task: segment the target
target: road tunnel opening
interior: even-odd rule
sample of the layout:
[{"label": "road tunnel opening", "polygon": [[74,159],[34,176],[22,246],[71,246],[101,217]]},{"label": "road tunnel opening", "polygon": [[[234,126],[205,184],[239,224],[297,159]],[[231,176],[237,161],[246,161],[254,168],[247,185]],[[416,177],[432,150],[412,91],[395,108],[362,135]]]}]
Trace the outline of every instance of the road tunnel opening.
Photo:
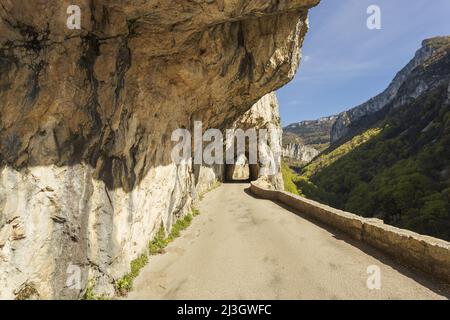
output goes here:
[{"label": "road tunnel opening", "polygon": [[246,156],[245,155],[241,155],[234,164],[227,164],[225,167],[225,172],[224,176],[225,178],[225,182],[248,182],[257,180],[259,176],[259,172],[260,168],[258,164],[250,164]]}]

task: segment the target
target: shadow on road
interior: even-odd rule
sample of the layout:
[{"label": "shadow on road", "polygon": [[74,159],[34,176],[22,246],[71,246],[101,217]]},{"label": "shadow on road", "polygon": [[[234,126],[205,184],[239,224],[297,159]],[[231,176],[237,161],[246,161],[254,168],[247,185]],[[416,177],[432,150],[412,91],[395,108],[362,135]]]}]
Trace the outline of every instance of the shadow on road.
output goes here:
[{"label": "shadow on road", "polygon": [[276,204],[280,207],[304,219],[329,232],[335,239],[343,241],[355,247],[365,253],[373,257],[382,263],[391,267],[400,273],[409,278],[426,287],[436,293],[446,297],[448,299],[450,299],[450,287],[441,283],[430,276],[418,270],[414,270],[395,260],[377,249],[370,246],[369,245],[353,239],[345,233],[327,225],[322,222],[317,220],[282,203],[277,201],[273,201],[258,197],[251,192],[250,188],[246,188],[244,191],[247,195],[253,198],[266,201],[270,201]]}]

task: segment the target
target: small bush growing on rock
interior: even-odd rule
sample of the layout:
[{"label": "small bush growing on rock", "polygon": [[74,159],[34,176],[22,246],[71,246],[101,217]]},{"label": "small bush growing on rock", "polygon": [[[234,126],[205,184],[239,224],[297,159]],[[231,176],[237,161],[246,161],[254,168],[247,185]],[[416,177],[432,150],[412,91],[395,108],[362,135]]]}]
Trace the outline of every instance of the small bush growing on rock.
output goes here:
[{"label": "small bush growing on rock", "polygon": [[96,300],[93,288],[93,282],[91,279],[88,283],[86,290],[83,295],[81,299],[84,300]]},{"label": "small bush growing on rock", "polygon": [[132,288],[133,284],[133,280],[139,275],[140,271],[148,262],[148,255],[146,254],[142,254],[131,262],[130,267],[131,271],[125,275],[120,279],[116,282],[116,289],[120,295],[124,295],[129,292]]},{"label": "small bush growing on rock", "polygon": [[96,295],[94,291],[95,281],[92,279],[88,281],[88,282],[86,290],[81,298],[81,300],[107,300],[110,298],[104,295]]},{"label": "small bush growing on rock", "polygon": [[195,209],[192,209],[192,216],[195,217],[199,215],[200,213],[200,212],[197,208],[193,208]]},{"label": "small bush growing on rock", "polygon": [[179,237],[182,230],[185,230],[191,223],[193,218],[192,214],[188,214],[182,219],[177,220],[177,221],[173,226],[168,238],[170,242]]},{"label": "small bush growing on rock", "polygon": [[132,288],[132,285],[133,279],[132,279],[130,274],[127,274],[124,276],[116,282],[116,289],[118,294],[122,296],[126,295]]},{"label": "small bush growing on rock", "polygon": [[160,228],[154,238],[149,244],[149,249],[150,255],[155,255],[161,253],[163,249],[167,244],[167,241],[165,237],[165,230],[163,225],[161,224]]},{"label": "small bush growing on rock", "polygon": [[39,293],[32,283],[24,283],[15,293],[15,300],[38,300],[40,297]]},{"label": "small bush growing on rock", "polygon": [[131,262],[131,274],[133,278],[137,277],[140,271],[148,262],[148,258],[147,254],[143,254]]},{"label": "small bush growing on rock", "polygon": [[[177,220],[167,238],[165,237],[166,233],[163,225],[161,225],[153,240],[148,245],[150,255],[155,255],[161,253],[164,248],[173,240],[180,236],[182,230],[188,228],[192,221],[194,216],[199,215],[199,209],[193,209],[192,212],[181,219]],[[139,275],[140,271],[148,262],[149,258],[147,254],[143,254],[131,262],[130,267],[130,272],[125,275],[120,279],[116,281],[116,290],[119,295],[126,295],[132,288],[134,279]],[[88,288],[87,292],[90,296],[92,295]]]}]

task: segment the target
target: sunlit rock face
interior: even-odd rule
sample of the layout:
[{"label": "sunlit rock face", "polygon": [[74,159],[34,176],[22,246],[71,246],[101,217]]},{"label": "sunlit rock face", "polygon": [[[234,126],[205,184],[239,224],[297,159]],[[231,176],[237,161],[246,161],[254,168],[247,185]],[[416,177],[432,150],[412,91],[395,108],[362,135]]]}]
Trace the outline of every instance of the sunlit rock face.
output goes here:
[{"label": "sunlit rock face", "polygon": [[[252,106],[249,110],[244,113],[235,121],[231,127],[233,129],[240,129],[246,132],[255,128],[256,142],[253,150],[258,156],[256,163],[250,158],[248,152],[251,147],[246,146],[247,154],[238,154],[238,150],[236,150],[237,161],[235,166],[231,166],[230,170],[226,170],[227,180],[240,180],[245,179],[256,180],[259,178],[269,181],[272,187],[282,190],[284,187],[280,168],[282,152],[282,133],[281,122],[279,114],[279,106],[276,94],[272,92],[264,96]],[[243,156],[244,160],[238,158]]]},{"label": "sunlit rock face", "polygon": [[319,151],[309,146],[308,146],[301,144],[290,143],[283,146],[283,156],[289,158],[301,161],[305,163],[307,163],[313,160],[319,153]]},{"label": "sunlit rock face", "polygon": [[[114,281],[128,271],[130,261],[146,250],[147,243],[162,223],[168,230],[175,219],[187,211],[198,194],[223,176],[223,166],[207,167],[172,163],[170,156],[172,147],[171,134],[176,128],[191,128],[195,120],[203,121],[204,128],[223,129],[239,120],[260,98],[288,82],[297,70],[301,45],[307,29],[307,10],[319,0],[209,1],[135,1],[103,0],[77,1],[81,9],[81,30],[69,30],[66,26],[68,1],[0,0],[0,298],[14,298],[30,288],[34,298],[79,298],[90,279],[98,294],[114,294]],[[68,287],[68,276],[75,275],[80,269],[81,286]]]}]

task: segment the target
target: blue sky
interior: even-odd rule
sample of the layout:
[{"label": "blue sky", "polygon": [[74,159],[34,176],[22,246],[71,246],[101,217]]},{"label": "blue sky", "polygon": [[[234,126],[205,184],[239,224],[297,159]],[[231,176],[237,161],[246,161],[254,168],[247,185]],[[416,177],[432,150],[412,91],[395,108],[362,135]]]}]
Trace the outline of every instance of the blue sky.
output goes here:
[{"label": "blue sky", "polygon": [[[341,112],[366,101],[386,88],[397,72],[406,65],[420,46],[423,39],[441,35],[450,35],[450,0],[322,0],[321,4],[310,11],[310,30],[303,45],[303,59],[298,73],[290,83],[277,91],[283,126],[299,121],[313,119]],[[367,8],[371,5],[378,5],[381,10],[381,30],[368,30],[366,22],[368,17]]]}]

